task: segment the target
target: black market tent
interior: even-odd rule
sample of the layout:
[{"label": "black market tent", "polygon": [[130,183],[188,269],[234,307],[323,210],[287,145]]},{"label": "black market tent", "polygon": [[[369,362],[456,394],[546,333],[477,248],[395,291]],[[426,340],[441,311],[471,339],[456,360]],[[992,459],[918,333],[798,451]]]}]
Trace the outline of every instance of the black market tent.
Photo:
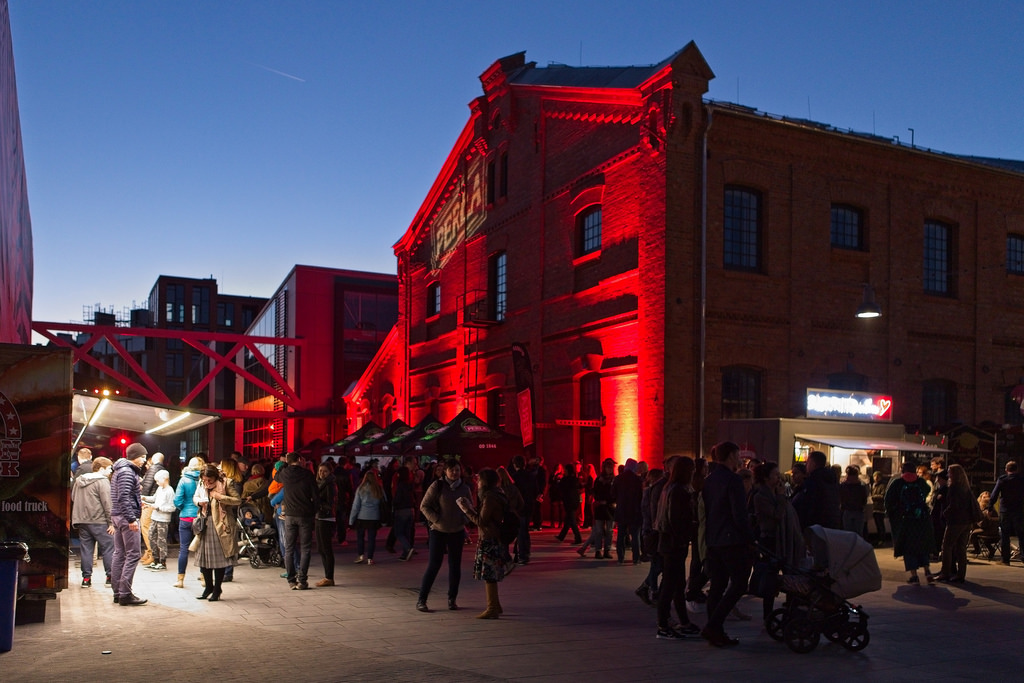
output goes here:
[{"label": "black market tent", "polygon": [[402,420],[396,420],[385,430],[386,434],[372,445],[371,451],[374,456],[397,457],[402,454],[404,446],[403,442],[407,437],[415,432],[415,427],[411,427]]},{"label": "black market tent", "polygon": [[456,457],[476,471],[484,467],[495,467],[509,464],[511,458],[524,452],[522,441],[520,437],[509,434],[482,421],[468,409],[465,409],[441,428],[415,441],[411,441],[406,452],[418,455],[428,455],[441,457],[452,456]]},{"label": "black market tent", "polygon": [[403,454],[415,454],[414,445],[421,440],[430,435],[445,428],[445,424],[431,413],[428,413],[425,417],[421,419],[405,437],[400,442]]},{"label": "black market tent", "polygon": [[349,445],[346,449],[346,454],[354,456],[367,456],[373,454],[373,448],[378,444],[392,437],[395,433],[409,428],[407,424],[400,420],[395,420],[387,427],[379,432]]},{"label": "black market tent", "polygon": [[334,444],[322,450],[322,456],[336,456],[345,455],[347,447],[369,437],[374,436],[383,432],[382,428],[372,421],[369,421],[361,427],[351,434],[345,437]]},{"label": "black market tent", "polygon": [[396,440],[401,440],[402,436],[411,432],[413,428],[400,419],[396,419],[385,428],[383,433],[374,439],[368,446],[367,450],[357,454],[364,455],[371,454],[375,456],[396,456],[401,454],[400,448],[396,448],[393,442]]}]

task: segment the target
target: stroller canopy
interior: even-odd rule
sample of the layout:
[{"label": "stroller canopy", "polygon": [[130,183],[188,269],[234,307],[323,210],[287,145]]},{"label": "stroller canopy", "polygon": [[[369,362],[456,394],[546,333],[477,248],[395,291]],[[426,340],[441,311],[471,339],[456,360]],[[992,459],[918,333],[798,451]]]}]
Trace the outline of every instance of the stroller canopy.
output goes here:
[{"label": "stroller canopy", "polygon": [[827,568],[829,576],[836,582],[831,586],[831,591],[841,598],[847,599],[881,589],[882,577],[873,547],[857,533],[825,528],[819,525],[813,525],[804,532],[816,566]]}]

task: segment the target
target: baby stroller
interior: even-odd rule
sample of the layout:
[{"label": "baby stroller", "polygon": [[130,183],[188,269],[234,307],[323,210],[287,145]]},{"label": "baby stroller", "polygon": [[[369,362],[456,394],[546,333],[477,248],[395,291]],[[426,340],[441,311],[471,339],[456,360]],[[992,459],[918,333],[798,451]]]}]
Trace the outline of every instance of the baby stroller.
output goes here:
[{"label": "baby stroller", "polygon": [[241,540],[239,541],[240,555],[248,558],[251,566],[257,569],[267,567],[281,567],[283,563],[277,539],[277,530],[273,524],[265,522],[257,506],[250,504],[239,505],[237,516],[241,532]]},{"label": "baby stroller", "polygon": [[784,606],[772,612],[765,627],[772,638],[785,643],[794,653],[808,653],[816,648],[822,635],[852,651],[860,651],[868,645],[870,638],[867,626],[868,616],[860,606],[851,604],[847,599],[880,589],[882,578],[873,547],[858,534],[814,525],[805,530],[805,538],[814,564],[810,569],[782,566],[781,590],[787,596]]}]

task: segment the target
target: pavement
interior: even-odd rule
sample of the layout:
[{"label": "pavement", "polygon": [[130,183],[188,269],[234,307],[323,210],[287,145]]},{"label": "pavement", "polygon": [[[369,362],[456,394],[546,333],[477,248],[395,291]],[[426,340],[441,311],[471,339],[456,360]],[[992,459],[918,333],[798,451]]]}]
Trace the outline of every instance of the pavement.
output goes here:
[{"label": "pavement", "polygon": [[[291,591],[277,569],[240,565],[219,602],[199,600],[198,570],[190,567],[184,589],[174,588],[175,571],[137,570],[134,592],[150,602],[140,607],[113,606],[109,588],[80,588],[78,567],[71,567],[71,586],[48,606],[46,622],[16,626],[12,651],[0,655],[0,681],[265,681],[582,681],[663,681],[687,677],[750,681],[856,680],[860,681],[961,680],[992,674],[1020,675],[1020,648],[1024,638],[1024,565],[971,560],[965,584],[910,585],[890,547],[876,551],[884,577],[882,589],[855,599],[869,615],[870,644],[856,653],[823,639],[814,651],[800,655],[768,637],[759,619],[761,601],[748,596],[739,605],[754,620],[726,622],[727,632],[740,640],[739,646],[718,650],[701,639],[657,640],[655,612],[633,595],[648,567],[579,557],[569,543],[556,543],[552,530],[534,533],[531,564],[518,568],[499,585],[504,614],[497,621],[474,618],[484,607],[484,585],[471,577],[473,547],[466,547],[458,611],[446,610],[447,569],[442,568],[430,600],[431,614],[413,609],[426,555],[423,549],[407,563],[378,547],[375,566],[354,565],[354,544],[335,546],[337,586]],[[314,553],[309,575],[311,584],[323,577],[319,557]],[[705,614],[690,614],[694,622],[703,626]]]}]

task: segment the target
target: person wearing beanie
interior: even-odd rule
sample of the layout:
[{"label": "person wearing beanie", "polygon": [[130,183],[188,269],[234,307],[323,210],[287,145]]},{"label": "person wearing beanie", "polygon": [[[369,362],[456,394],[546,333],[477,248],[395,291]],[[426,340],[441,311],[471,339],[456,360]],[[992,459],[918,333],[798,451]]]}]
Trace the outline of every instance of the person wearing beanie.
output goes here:
[{"label": "person wearing beanie", "polygon": [[114,530],[114,549],[111,571],[111,577],[115,603],[124,606],[143,605],[148,601],[135,596],[132,590],[133,578],[141,557],[141,542],[140,525],[142,510],[140,479],[148,451],[141,443],[132,443],[126,450],[126,457],[114,463],[111,484],[111,517]]}]

